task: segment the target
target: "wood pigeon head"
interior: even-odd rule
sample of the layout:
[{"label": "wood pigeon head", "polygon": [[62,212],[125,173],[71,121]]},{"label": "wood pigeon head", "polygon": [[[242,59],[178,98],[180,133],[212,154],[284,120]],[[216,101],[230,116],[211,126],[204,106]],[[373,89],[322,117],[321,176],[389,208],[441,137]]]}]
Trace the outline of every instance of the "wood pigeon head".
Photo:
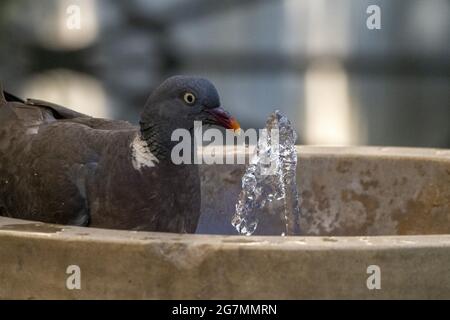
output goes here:
[{"label": "wood pigeon head", "polygon": [[150,96],[141,115],[141,130],[151,127],[156,127],[162,130],[167,130],[172,131],[176,129],[180,129],[193,130],[195,121],[200,121],[205,125],[217,125],[229,129],[237,130],[240,128],[239,123],[222,108],[219,95],[214,85],[208,80],[203,78],[186,76],[175,76],[166,80],[158,87],[153,92]]}]

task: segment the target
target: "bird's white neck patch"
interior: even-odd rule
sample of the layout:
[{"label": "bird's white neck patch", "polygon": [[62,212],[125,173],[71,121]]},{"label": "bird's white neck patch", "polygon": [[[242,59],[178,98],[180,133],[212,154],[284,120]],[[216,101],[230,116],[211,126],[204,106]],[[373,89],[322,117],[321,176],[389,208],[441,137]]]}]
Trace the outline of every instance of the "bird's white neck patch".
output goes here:
[{"label": "bird's white neck patch", "polygon": [[132,162],[133,168],[140,171],[143,167],[154,167],[159,161],[151,152],[147,143],[141,136],[139,132],[130,144],[131,150]]}]

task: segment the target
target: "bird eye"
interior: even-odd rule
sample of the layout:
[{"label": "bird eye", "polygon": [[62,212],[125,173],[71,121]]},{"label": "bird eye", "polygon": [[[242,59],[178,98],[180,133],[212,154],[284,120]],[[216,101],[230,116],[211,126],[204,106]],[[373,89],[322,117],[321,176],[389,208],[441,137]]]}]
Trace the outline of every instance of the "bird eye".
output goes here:
[{"label": "bird eye", "polygon": [[196,102],[196,98],[194,94],[189,92],[184,94],[183,99],[188,105],[192,105]]}]

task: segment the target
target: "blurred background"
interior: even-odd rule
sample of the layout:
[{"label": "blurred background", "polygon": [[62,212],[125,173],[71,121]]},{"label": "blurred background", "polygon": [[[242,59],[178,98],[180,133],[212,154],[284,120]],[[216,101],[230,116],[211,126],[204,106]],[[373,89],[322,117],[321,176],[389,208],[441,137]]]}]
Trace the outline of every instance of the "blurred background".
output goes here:
[{"label": "blurred background", "polygon": [[[103,0],[0,0],[0,79],[6,89],[22,96],[52,101],[94,116],[122,119],[137,123],[140,111],[152,89],[168,76],[176,74],[200,75],[211,79],[219,89],[224,107],[238,118],[244,128],[262,128],[269,113],[276,109],[283,111],[297,127],[300,144],[353,145],[381,145],[450,148],[450,0],[337,0],[131,0],[125,1]],[[369,30],[366,25],[369,5],[378,5],[381,9],[381,30]],[[80,25],[74,25],[78,12]]]}]

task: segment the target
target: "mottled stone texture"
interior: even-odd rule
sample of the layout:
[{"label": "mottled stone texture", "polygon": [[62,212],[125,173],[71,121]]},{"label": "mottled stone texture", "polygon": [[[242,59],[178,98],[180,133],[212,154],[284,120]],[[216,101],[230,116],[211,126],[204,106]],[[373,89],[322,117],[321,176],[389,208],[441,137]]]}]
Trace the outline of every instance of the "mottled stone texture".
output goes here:
[{"label": "mottled stone texture", "polygon": [[[4,218],[0,218],[0,299],[10,298],[33,299],[39,298],[112,299],[238,299],[383,298],[425,298],[450,299],[450,235],[429,235],[439,233],[449,233],[450,151],[374,148],[303,148],[299,149],[299,186],[302,199],[302,232],[316,237],[250,237],[187,235],[118,231],[56,226]],[[220,224],[222,232],[233,231],[229,222],[239,190],[239,182],[244,166],[222,166],[218,167],[204,167],[202,171],[204,204],[201,231]],[[81,290],[69,291],[66,287],[66,270],[69,265],[78,265],[81,269]],[[369,265],[378,265],[381,270],[381,290],[368,290],[366,285]],[[366,236],[364,235],[411,234],[404,236]],[[346,235],[333,237],[324,235]]]},{"label": "mottled stone texture", "polygon": [[[396,148],[366,148],[298,147],[299,158],[297,177],[299,190],[301,214],[300,225],[301,235],[361,236],[366,235],[400,235],[445,234],[450,233],[450,151],[443,150]],[[203,193],[203,213],[197,233],[237,234],[229,225],[240,188],[240,180],[245,167],[217,165],[202,167]],[[266,235],[273,234],[273,221],[262,221],[255,234]]]},{"label": "mottled stone texture", "polygon": [[[299,299],[322,298],[450,298],[450,236],[356,237],[246,237],[181,235],[87,229],[73,227],[63,228],[3,218],[0,225],[0,299],[202,299]],[[66,270],[69,265],[78,265],[81,269],[81,290],[69,291],[66,287]],[[366,268],[370,265],[378,265],[381,269],[381,290],[368,290],[366,284],[368,276]]]}]

